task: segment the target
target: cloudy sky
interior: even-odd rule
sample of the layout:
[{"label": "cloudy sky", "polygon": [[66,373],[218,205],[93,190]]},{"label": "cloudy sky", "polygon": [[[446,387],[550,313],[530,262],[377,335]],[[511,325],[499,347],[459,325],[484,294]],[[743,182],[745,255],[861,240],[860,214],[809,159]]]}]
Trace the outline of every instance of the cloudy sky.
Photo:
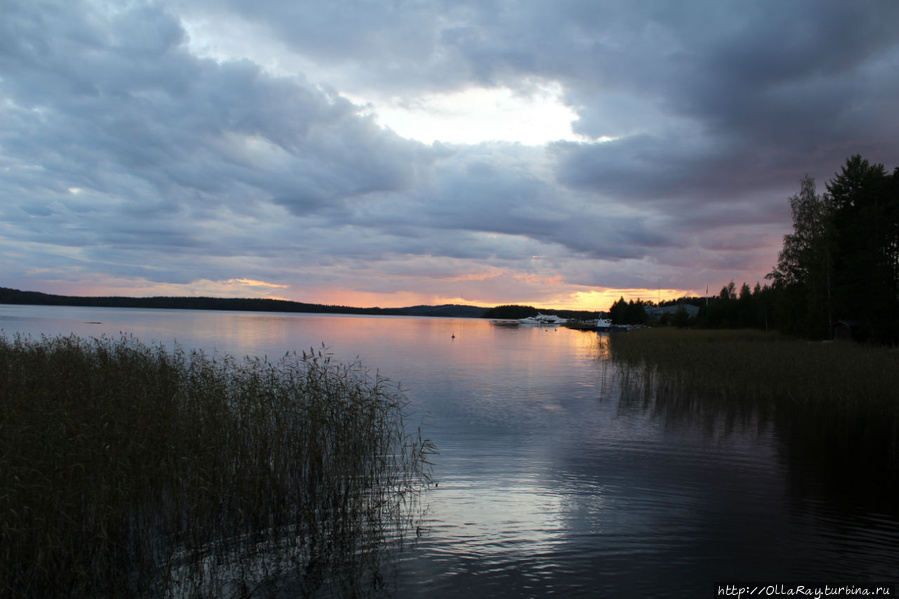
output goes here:
[{"label": "cloudy sky", "polygon": [[816,0],[772,1],[436,0],[158,0],[0,0],[0,286],[77,295],[202,295],[281,298],[318,303],[370,306],[454,303],[606,309],[619,296],[649,299],[718,290],[729,281],[763,282],[791,225],[788,201],[807,172],[823,186],[855,152],[892,170],[899,162],[899,3]]}]

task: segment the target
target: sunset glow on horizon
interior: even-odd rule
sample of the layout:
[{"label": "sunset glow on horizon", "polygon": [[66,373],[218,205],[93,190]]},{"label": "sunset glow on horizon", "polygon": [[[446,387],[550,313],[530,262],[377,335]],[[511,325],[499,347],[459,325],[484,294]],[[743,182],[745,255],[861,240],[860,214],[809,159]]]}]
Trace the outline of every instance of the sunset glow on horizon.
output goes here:
[{"label": "sunset glow on horizon", "polygon": [[489,308],[502,305],[525,305],[547,310],[574,310],[594,312],[607,312],[611,305],[620,298],[653,302],[673,300],[685,296],[702,296],[703,292],[669,289],[600,289],[553,295],[544,299],[538,298],[525,299],[508,297],[495,297],[473,298],[410,293],[369,293],[336,288],[319,290],[315,295],[278,293],[273,290],[284,286],[258,281],[236,279],[222,282],[202,281],[179,285],[155,285],[145,282],[139,284],[122,282],[105,285],[74,285],[62,282],[48,285],[46,293],[92,297],[204,297],[270,299],[322,305],[361,308],[399,308],[422,305],[459,305]]}]

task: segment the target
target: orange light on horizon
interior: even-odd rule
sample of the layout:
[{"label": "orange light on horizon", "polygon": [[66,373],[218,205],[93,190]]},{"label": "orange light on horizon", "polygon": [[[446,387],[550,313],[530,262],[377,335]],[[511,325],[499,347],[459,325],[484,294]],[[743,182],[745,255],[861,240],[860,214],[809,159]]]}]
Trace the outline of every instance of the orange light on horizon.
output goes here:
[{"label": "orange light on horizon", "polygon": [[[113,280],[105,283],[67,284],[65,288],[47,289],[51,293],[87,296],[121,296],[142,297],[159,296],[243,298],[257,298],[327,305],[366,308],[397,308],[419,305],[442,305],[449,304],[490,308],[502,305],[526,305],[545,310],[575,310],[591,312],[605,312],[621,297],[628,301],[640,299],[653,302],[669,300],[685,296],[702,296],[705,292],[683,289],[613,288],[590,288],[568,285],[554,277],[549,279],[526,275],[526,288],[532,285],[539,290],[527,296],[510,297],[493,290],[482,290],[476,295],[444,295],[437,293],[418,293],[409,291],[387,292],[359,291],[341,287],[292,289],[290,285],[270,283],[253,279],[239,278],[217,281],[201,280],[186,284],[156,284],[146,281],[133,281]],[[473,276],[472,281],[481,280],[481,276]]]},{"label": "orange light on horizon", "polygon": [[561,283],[562,291],[526,298],[512,298],[486,294],[482,297],[466,297],[458,295],[421,294],[410,292],[380,293],[359,291],[344,289],[317,289],[314,294],[309,294],[302,297],[290,297],[294,301],[341,306],[395,308],[419,305],[462,305],[488,308],[503,305],[525,305],[547,310],[575,310],[593,312],[605,312],[621,297],[628,301],[640,299],[653,302],[672,300],[686,296],[703,295],[693,290],[685,289],[656,289],[644,288],[573,290]]}]

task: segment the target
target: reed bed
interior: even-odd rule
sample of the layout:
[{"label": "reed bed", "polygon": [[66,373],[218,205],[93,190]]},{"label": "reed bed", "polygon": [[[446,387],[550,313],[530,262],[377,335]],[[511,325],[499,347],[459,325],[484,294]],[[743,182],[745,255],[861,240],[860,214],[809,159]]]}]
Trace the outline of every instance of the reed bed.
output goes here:
[{"label": "reed bed", "polygon": [[624,402],[639,404],[673,415],[677,413],[707,414],[710,419],[724,417],[728,425],[769,422],[776,419],[794,428],[801,427],[805,436],[814,437],[821,445],[839,441],[888,461],[895,468],[899,455],[899,352],[849,343],[824,343],[790,339],[777,334],[748,330],[684,330],[661,328],[634,331],[609,337],[610,355],[621,373]]},{"label": "reed bed", "polygon": [[31,339],[0,337],[0,597],[212,597],[313,596],[321,592],[342,596],[368,596],[383,587],[388,554],[420,520],[419,494],[429,485],[431,442],[405,430],[406,402],[401,390],[378,375],[372,376],[358,364],[339,364],[322,351],[287,355],[275,362],[145,346],[132,338],[86,340],[75,337]]}]

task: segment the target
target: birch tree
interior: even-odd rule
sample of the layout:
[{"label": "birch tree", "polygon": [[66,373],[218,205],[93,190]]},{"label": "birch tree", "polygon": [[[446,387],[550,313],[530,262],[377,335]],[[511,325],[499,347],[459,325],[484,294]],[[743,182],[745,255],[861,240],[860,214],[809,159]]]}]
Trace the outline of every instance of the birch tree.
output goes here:
[{"label": "birch tree", "polygon": [[832,207],[830,196],[817,194],[814,179],[807,175],[800,182],[800,192],[790,198],[793,226],[793,233],[786,235],[776,268],[768,276],[780,292],[782,298],[781,315],[789,331],[819,337],[828,337],[831,323],[832,299],[831,221]]}]

